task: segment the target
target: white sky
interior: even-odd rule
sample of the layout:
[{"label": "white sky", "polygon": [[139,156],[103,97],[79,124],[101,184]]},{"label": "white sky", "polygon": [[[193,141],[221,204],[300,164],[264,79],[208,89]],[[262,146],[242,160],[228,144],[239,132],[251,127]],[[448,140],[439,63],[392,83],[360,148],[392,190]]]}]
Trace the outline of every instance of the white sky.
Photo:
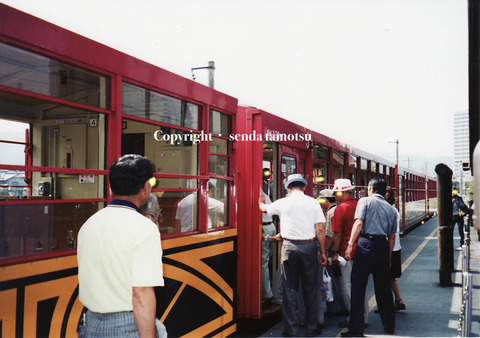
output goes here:
[{"label": "white sky", "polygon": [[[422,156],[453,156],[453,112],[468,111],[468,47],[467,0],[275,0],[217,0],[128,0],[3,0],[4,3],[171,71],[191,79],[190,68],[207,66],[209,60],[215,61],[215,88],[239,99],[239,103],[255,106],[372,153],[379,154],[395,162],[395,138],[400,140],[400,164],[407,167],[407,157],[412,159],[411,166],[421,171],[426,167]],[[207,71],[196,71],[197,81],[207,84]],[[428,163],[429,173],[436,163]]]}]

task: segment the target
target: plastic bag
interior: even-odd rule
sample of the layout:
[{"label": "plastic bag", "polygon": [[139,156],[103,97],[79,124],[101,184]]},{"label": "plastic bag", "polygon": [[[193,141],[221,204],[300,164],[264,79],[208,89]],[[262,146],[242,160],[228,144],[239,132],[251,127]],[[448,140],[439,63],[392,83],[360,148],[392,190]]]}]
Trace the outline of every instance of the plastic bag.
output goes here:
[{"label": "plastic bag", "polygon": [[323,299],[327,302],[332,302],[334,299],[333,295],[332,282],[331,278],[328,273],[326,269],[324,267],[323,272],[323,278],[321,292]]}]

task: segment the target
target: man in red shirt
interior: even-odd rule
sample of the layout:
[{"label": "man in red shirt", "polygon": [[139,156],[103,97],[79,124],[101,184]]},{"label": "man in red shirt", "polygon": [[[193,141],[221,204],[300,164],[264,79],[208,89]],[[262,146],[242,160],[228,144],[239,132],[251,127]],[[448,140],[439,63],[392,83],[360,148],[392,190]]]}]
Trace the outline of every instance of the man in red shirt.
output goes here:
[{"label": "man in red shirt", "polygon": [[[339,256],[344,257],[348,244],[353,225],[355,221],[354,216],[358,202],[353,197],[355,187],[351,183],[350,179],[337,179],[334,183],[334,190],[338,205],[335,210],[332,222],[332,230],[334,231],[333,244],[334,254],[332,258],[333,264],[338,264]],[[342,289],[342,293],[343,299],[348,310],[350,313],[350,303],[351,283],[350,279],[353,264],[353,260],[347,260],[345,265],[340,265],[341,273],[340,282]],[[366,308],[364,322],[366,325],[368,322],[368,305],[366,302]],[[348,327],[348,319],[339,323],[339,327]],[[353,246],[352,257],[357,245],[356,241]]]}]

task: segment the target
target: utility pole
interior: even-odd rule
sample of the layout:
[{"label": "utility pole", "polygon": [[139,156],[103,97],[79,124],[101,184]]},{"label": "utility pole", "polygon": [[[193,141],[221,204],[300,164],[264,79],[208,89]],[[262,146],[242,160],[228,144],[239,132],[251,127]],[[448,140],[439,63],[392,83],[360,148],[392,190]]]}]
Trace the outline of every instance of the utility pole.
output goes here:
[{"label": "utility pole", "polygon": [[215,62],[213,61],[209,61],[208,64],[210,65],[203,67],[199,67],[191,68],[192,76],[192,77],[194,81],[196,80],[194,72],[195,70],[206,69],[209,71],[209,79],[208,86],[213,89],[214,87],[214,78]]},{"label": "utility pole", "polygon": [[391,143],[396,143],[396,163],[398,167],[399,163],[399,140],[397,139],[394,141],[388,142]]}]

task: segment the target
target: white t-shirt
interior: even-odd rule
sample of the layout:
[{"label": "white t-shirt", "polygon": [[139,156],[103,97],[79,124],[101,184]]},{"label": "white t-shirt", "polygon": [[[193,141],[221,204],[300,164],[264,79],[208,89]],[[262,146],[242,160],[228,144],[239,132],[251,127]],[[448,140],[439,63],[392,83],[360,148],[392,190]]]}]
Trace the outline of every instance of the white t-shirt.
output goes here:
[{"label": "white t-shirt", "polygon": [[283,238],[300,240],[316,238],[315,224],[321,222],[325,223],[325,217],[319,203],[313,198],[306,195],[301,190],[293,190],[288,197],[277,200],[270,204],[265,204],[265,208],[269,215],[278,215],[280,218],[280,233]]},{"label": "white t-shirt", "polygon": [[136,210],[134,206],[121,205],[115,204],[117,200],[89,218],[79,231],[77,254],[79,269],[78,273],[79,283],[79,297],[83,305],[92,311],[100,313],[107,313],[133,310],[132,297],[132,287],[144,287],[163,286],[162,248],[159,231],[155,224]]},{"label": "white t-shirt", "polygon": [[400,237],[400,223],[401,221],[400,214],[397,209],[397,229],[396,233],[395,242],[394,246],[393,251],[396,251],[401,250]]},{"label": "white t-shirt", "polygon": [[[180,220],[181,226],[181,232],[185,232],[194,230],[193,228],[194,220],[193,218],[196,213],[197,199],[197,193],[192,193],[181,200],[178,204],[175,218]],[[208,197],[208,210],[209,214],[207,227],[212,229],[212,219],[216,215],[224,215],[224,203],[217,200],[211,197]]]}]

